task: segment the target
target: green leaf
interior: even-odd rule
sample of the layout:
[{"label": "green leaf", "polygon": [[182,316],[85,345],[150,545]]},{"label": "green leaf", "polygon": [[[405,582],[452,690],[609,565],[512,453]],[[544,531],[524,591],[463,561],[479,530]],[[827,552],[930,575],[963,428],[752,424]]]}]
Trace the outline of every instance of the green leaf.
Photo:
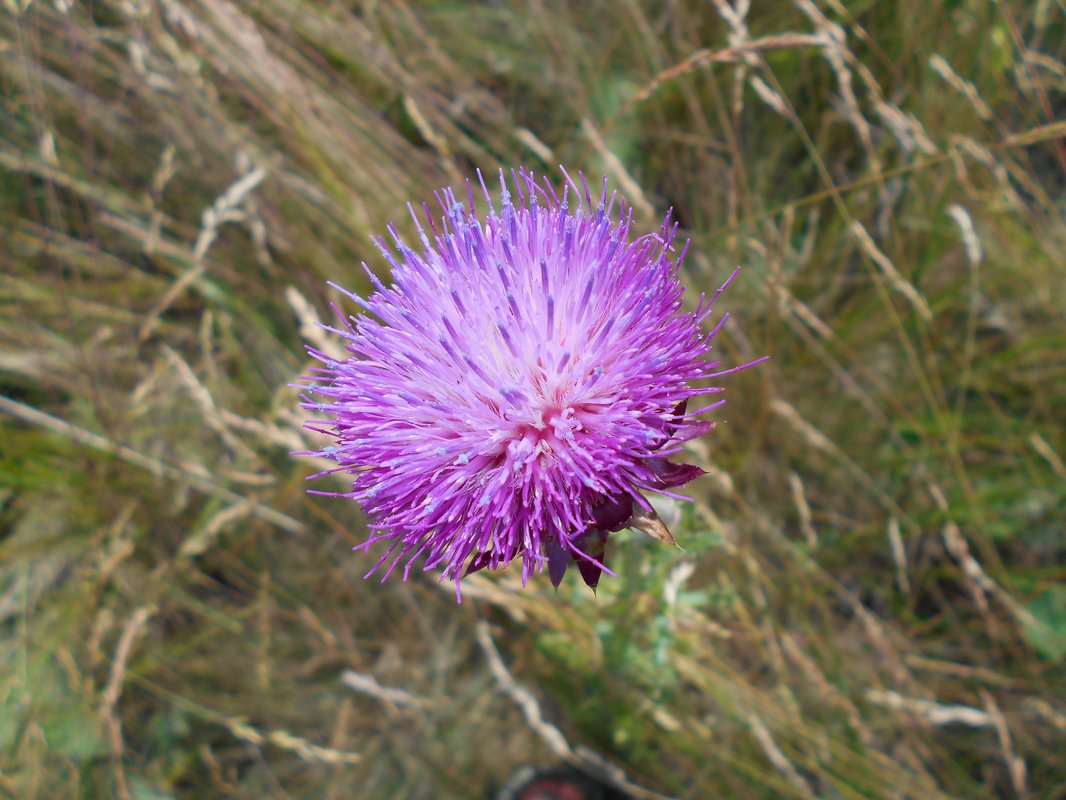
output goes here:
[{"label": "green leaf", "polygon": [[1042,656],[1054,660],[1062,659],[1066,654],[1066,587],[1055,586],[1037,596],[1027,607],[1033,618],[1032,622],[1026,626],[1026,633],[1031,643]]}]

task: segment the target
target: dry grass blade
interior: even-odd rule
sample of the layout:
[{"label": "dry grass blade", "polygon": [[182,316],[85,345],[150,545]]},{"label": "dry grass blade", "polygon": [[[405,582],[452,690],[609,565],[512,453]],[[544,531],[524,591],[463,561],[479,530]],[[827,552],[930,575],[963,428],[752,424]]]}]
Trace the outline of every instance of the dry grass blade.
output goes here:
[{"label": "dry grass blade", "polygon": [[136,610],[124,628],[114,655],[107,685],[102,697],[99,714],[108,731],[109,741],[114,769],[116,794],[123,800],[130,800],[132,797],[122,762],[124,753],[121,723],[115,712],[121,692],[124,678],[135,639],[139,636],[156,609],[146,606]]},{"label": "dry grass blade", "polygon": [[294,752],[303,760],[310,763],[322,763],[330,765],[349,764],[358,764],[362,758],[358,753],[343,752],[315,744],[283,730],[274,730],[263,732],[249,725],[246,721],[239,719],[230,719],[225,721],[227,727],[234,736],[257,747],[261,747],[268,744],[281,749]]},{"label": "dry grass blade", "polygon": [[305,526],[297,520],[257,501],[250,500],[219,485],[201,465],[192,464],[173,465],[150,457],[98,434],[83,429],[6,397],[0,396],[0,410],[24,421],[52,431],[68,438],[75,442],[118,457],[155,475],[184,482],[202,492],[235,503],[248,503],[251,514],[292,533],[302,533]]},{"label": "dry grass blade", "polygon": [[933,314],[926,300],[922,297],[913,284],[906,280],[892,262],[877,246],[868,232],[862,224],[856,221],[852,225],[852,232],[866,253],[882,272],[889,281],[891,285],[907,299],[919,315],[928,322],[932,322]]},{"label": "dry grass blade", "polygon": [[689,73],[711,64],[720,63],[733,63],[755,53],[794,48],[825,47],[825,39],[819,36],[792,33],[783,35],[760,38],[738,46],[715,51],[704,49],[698,51],[679,63],[659,73],[648,83],[638,89],[635,93],[603,127],[609,131],[620,117],[651,98],[660,87]]},{"label": "dry grass blade", "polygon": [[384,703],[394,706],[419,707],[427,704],[425,700],[414,695],[406,690],[381,686],[373,676],[357,673],[351,670],[346,670],[341,675],[341,680],[344,685],[353,690],[379,700]]},{"label": "dry grass blade", "polygon": [[956,705],[945,705],[921,699],[904,697],[895,692],[875,690],[866,691],[866,699],[873,703],[913,714],[925,719],[933,725],[942,726],[958,724],[977,728],[994,727],[996,722],[990,713],[975,708]]},{"label": "dry grass blade", "polygon": [[774,767],[785,776],[802,797],[812,798],[815,796],[811,787],[808,783],[790,762],[772,738],[764,723],[755,714],[751,714],[748,719],[753,735]]}]

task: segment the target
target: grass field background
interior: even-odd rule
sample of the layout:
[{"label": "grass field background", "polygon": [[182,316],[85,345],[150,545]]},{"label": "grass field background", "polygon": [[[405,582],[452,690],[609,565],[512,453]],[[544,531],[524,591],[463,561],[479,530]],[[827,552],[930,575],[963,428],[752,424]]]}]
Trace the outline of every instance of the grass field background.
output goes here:
[{"label": "grass field background", "polygon": [[[333,2],[198,0],[2,0],[0,25],[0,796],[14,798],[482,798],[523,763],[579,762],[646,798],[1066,798],[1066,146],[1066,15],[1061,2],[859,0],[598,2]],[[405,204],[499,167],[526,166],[561,180],[557,165],[609,178],[632,201],[640,229],[652,230],[670,206],[693,243],[683,276],[692,299],[744,268],[716,308],[733,316],[716,341],[726,366],[770,353],[771,361],[730,377],[720,427],[688,453],[710,473],[693,486],[698,503],[666,508],[684,552],[624,533],[596,597],[571,575],[556,593],[544,575],[521,588],[517,569],[464,581],[464,604],[429,574],[383,584],[361,579],[373,558],[350,550],[365,537],[365,519],[351,502],[304,495],[311,462],[288,455],[311,444],[291,383],[309,367],[302,343],[321,341],[333,281],[366,292],[360,260],[387,274],[369,239],[392,220],[409,232]]]}]

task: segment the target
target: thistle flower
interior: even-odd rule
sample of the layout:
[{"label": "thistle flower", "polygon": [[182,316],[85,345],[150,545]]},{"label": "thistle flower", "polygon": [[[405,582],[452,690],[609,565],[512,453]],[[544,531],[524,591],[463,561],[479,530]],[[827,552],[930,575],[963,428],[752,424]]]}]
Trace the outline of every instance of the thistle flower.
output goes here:
[{"label": "thistle flower", "polygon": [[336,442],[312,454],[332,460],[352,478],[352,491],[316,493],[355,498],[370,518],[371,538],[356,550],[387,541],[389,545],[367,576],[391,560],[382,581],[403,561],[404,580],[417,559],[459,585],[464,574],[487,567],[497,569],[520,557],[523,583],[546,567],[556,587],[572,560],[593,589],[604,571],[608,535],[631,526],[673,545],[674,539],[643,494],[650,492],[676,497],[669,491],[703,474],[698,467],[668,460],[685,442],[708,432],[715,423],[696,418],[724,401],[688,412],[689,400],[721,390],[695,384],[739,369],[719,371],[705,357],[725,318],[708,334],[699,327],[726,284],[689,314],[683,311],[679,269],[687,244],[677,253],[669,214],[659,232],[631,239],[631,210],[603,185],[598,200],[568,177],[561,196],[530,172],[512,172],[513,199],[502,171],[500,210],[480,180],[489,211],[483,221],[476,216],[471,185],[465,205],[449,189],[436,196],[446,214],[439,227],[425,205],[428,232],[409,205],[422,245],[417,253],[389,226],[397,256],[382,238],[375,241],[392,271],[393,285],[386,286],[364,265],[375,290],[367,300],[330,283],[368,313],[348,319],[335,307],[344,329],[328,328],[345,339],[346,358],[341,362],[309,346],[318,362],[303,407],[330,417],[307,424]]}]

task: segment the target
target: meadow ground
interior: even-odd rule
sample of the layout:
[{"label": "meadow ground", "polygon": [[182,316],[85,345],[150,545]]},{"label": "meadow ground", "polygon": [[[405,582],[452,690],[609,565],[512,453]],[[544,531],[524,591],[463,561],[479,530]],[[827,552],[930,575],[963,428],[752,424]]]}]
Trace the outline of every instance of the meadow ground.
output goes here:
[{"label": "meadow ground", "polygon": [[[1066,798],[1066,288],[1065,14],[1061,2],[846,0],[610,2],[333,2],[197,0],[3,0],[0,24],[0,796],[14,798],[479,798],[523,764],[569,760],[607,773],[638,797]],[[394,219],[407,232],[405,205],[485,171],[522,164],[559,178],[556,164],[612,178],[649,231],[671,205],[692,245],[683,278],[693,297],[744,267],[717,307],[733,316],[716,341],[727,366],[769,352],[772,361],[730,377],[721,426],[689,451],[710,474],[694,485],[695,505],[672,508],[683,553],[625,535],[596,597],[571,576],[556,593],[543,575],[521,589],[516,570],[470,578],[462,605],[429,574],[384,584],[360,578],[373,559],[352,552],[367,524],[353,503],[304,495],[311,463],[288,455],[309,445],[293,388],[333,296],[326,280],[367,291],[360,260],[385,273],[370,239]]]}]

